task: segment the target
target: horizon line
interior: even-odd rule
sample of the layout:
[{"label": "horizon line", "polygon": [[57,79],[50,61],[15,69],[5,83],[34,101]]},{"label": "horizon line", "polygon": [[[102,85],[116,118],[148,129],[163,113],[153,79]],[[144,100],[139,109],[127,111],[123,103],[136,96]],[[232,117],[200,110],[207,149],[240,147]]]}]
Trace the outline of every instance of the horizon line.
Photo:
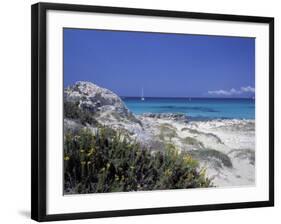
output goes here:
[{"label": "horizon line", "polygon": [[[143,98],[180,98],[187,99],[192,98],[190,99],[194,98],[209,99],[253,99],[253,97],[209,97],[193,96],[188,97],[190,96],[146,96]],[[141,96],[118,96],[121,98],[141,98]]]}]

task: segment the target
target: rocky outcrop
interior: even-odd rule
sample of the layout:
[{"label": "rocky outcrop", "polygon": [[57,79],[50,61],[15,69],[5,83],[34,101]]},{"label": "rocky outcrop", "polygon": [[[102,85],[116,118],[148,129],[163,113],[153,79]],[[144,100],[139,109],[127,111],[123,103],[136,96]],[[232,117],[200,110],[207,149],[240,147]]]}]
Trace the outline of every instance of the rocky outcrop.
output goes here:
[{"label": "rocky outcrop", "polygon": [[127,116],[131,113],[129,111],[122,101],[116,94],[109,90],[98,86],[90,82],[79,81],[72,86],[65,89],[64,93],[64,97],[66,101],[78,102],[80,108],[90,111],[94,113],[99,111],[103,111],[104,107],[110,108],[108,106],[116,112],[123,116]]},{"label": "rocky outcrop", "polygon": [[145,113],[141,116],[144,117],[154,118],[161,119],[173,120],[176,121],[187,122],[187,116],[185,114],[177,113]]},{"label": "rocky outcrop", "polygon": [[[139,132],[142,127],[141,121],[136,118],[128,109],[122,101],[118,95],[107,89],[98,86],[90,82],[78,81],[74,85],[69,87],[65,89],[64,94],[64,103],[72,103],[76,105],[82,112],[87,113],[87,116],[91,116],[94,120],[98,122],[99,124],[111,127],[115,129],[122,129],[127,131],[131,133]],[[64,124],[69,124],[74,123],[69,121]],[[92,126],[89,122],[87,126]]]}]

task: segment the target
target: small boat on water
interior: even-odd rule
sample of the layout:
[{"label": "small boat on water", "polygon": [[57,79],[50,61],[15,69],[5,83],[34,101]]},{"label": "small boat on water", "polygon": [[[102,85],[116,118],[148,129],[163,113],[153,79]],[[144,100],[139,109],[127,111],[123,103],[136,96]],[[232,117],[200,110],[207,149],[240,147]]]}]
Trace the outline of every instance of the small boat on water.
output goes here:
[{"label": "small boat on water", "polygon": [[141,101],[144,101],[145,100],[143,90],[143,88],[142,88]]}]

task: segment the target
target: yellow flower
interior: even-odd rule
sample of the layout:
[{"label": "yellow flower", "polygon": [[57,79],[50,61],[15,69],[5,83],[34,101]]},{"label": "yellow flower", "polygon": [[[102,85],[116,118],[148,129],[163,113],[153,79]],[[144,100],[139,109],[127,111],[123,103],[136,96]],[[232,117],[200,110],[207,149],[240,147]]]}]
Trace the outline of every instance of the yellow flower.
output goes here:
[{"label": "yellow flower", "polygon": [[187,155],[183,157],[184,162],[187,163],[188,163],[192,161],[192,157],[189,155]]},{"label": "yellow flower", "polygon": [[64,159],[66,161],[68,161],[70,159],[69,156],[65,156]]},{"label": "yellow flower", "polygon": [[173,172],[169,169],[166,169],[168,170],[164,170],[166,171],[164,172],[166,176],[170,176],[172,173]]},{"label": "yellow flower", "polygon": [[201,176],[205,176],[206,174],[206,167],[205,167],[200,170],[200,174]]},{"label": "yellow flower", "polygon": [[93,148],[91,148],[91,149],[87,155],[88,157],[95,153],[95,149]]}]

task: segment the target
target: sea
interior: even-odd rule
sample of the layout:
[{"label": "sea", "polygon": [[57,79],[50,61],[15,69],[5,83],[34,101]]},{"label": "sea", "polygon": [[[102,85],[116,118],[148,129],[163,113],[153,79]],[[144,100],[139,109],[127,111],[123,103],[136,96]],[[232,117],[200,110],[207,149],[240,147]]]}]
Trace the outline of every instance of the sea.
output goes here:
[{"label": "sea", "polygon": [[255,100],[250,98],[249,99],[243,98],[171,98],[147,97],[142,101],[140,97],[121,97],[123,101],[126,105],[130,111],[137,115],[140,115],[144,113],[184,113],[189,120],[203,120],[226,119],[255,119]]}]

